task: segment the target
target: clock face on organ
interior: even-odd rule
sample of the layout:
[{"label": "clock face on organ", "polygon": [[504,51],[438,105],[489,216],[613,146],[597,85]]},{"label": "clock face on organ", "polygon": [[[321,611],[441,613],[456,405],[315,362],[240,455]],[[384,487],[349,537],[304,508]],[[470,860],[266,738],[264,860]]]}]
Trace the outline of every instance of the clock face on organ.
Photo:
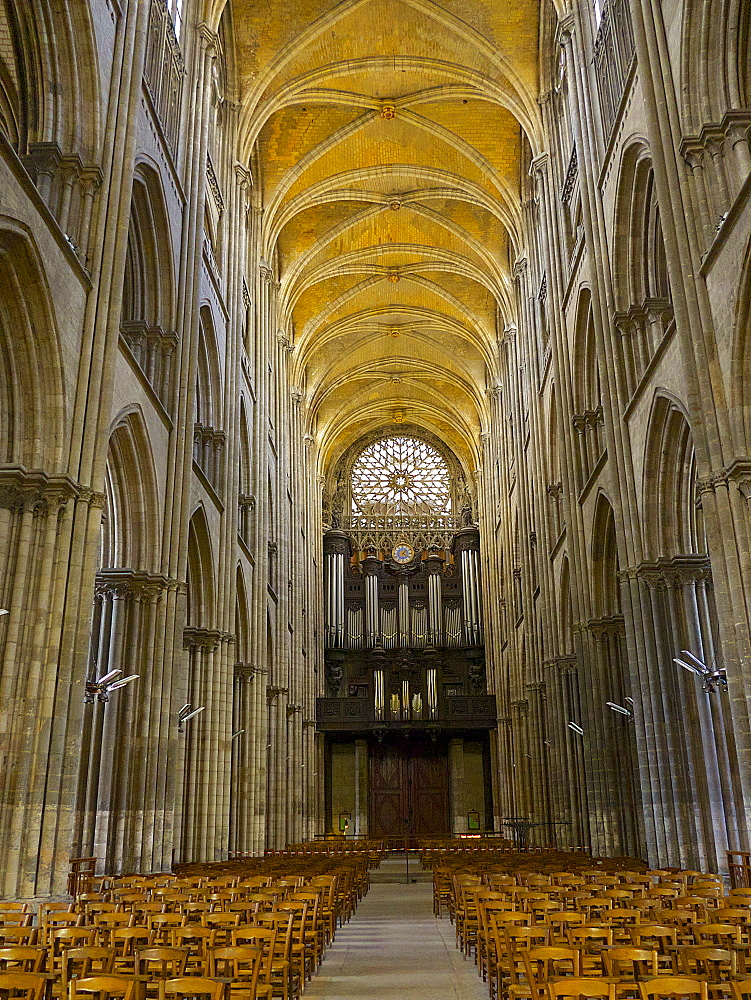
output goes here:
[{"label": "clock face on organ", "polygon": [[414,550],[411,545],[404,543],[399,543],[392,549],[392,557],[395,562],[401,565],[404,565],[412,561],[414,557]]}]

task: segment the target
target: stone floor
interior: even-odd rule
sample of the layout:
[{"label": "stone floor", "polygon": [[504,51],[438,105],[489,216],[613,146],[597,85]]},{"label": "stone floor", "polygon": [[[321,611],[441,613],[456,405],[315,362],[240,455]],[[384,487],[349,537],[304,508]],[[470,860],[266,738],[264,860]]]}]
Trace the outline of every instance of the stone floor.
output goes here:
[{"label": "stone floor", "polygon": [[410,883],[406,882],[405,861],[402,857],[384,862],[374,875],[370,891],[360,904],[352,920],[339,930],[318,973],[304,991],[305,1000],[450,1000],[487,1000],[487,989],[479,977],[473,960],[464,961],[455,946],[454,929],[447,916],[437,920],[432,913],[432,884],[421,877],[416,865],[410,872]]}]

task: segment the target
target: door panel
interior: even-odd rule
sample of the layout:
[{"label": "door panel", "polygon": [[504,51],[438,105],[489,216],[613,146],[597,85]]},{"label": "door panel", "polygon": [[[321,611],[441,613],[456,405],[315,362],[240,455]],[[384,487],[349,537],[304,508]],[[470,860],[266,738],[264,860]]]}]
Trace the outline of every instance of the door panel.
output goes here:
[{"label": "door panel", "polygon": [[446,749],[429,743],[412,743],[404,745],[372,747],[370,755],[370,836],[402,836],[407,833],[425,836],[447,835],[449,828],[448,768]]}]

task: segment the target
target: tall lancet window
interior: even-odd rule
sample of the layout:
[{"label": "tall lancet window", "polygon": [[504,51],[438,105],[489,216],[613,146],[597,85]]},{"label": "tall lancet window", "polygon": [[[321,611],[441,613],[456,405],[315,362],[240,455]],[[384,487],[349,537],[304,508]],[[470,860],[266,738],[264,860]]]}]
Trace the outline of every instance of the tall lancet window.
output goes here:
[{"label": "tall lancet window", "polygon": [[406,436],[393,436],[383,438],[366,447],[353,465],[351,482],[352,512],[354,516],[381,515],[410,516],[450,515],[452,511],[452,502],[449,471],[445,460],[435,448],[422,439]]}]

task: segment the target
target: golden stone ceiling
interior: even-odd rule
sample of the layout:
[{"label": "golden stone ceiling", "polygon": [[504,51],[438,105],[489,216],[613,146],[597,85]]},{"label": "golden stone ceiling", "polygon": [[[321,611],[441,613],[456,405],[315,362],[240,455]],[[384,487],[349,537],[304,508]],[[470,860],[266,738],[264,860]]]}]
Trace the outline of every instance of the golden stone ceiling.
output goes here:
[{"label": "golden stone ceiling", "polygon": [[[479,433],[487,426],[487,388],[497,380],[497,342],[505,323],[515,321],[510,266],[518,253],[520,145],[523,130],[535,151],[539,126],[537,98],[538,0],[349,0],[334,5],[319,0],[232,0],[231,10],[242,105],[242,156],[253,165],[254,183],[261,196],[264,258],[274,262],[278,288],[279,325],[293,343],[292,382],[303,390],[324,466],[364,433],[404,422],[424,427],[448,442],[471,470],[478,464]],[[224,2],[212,0],[215,24]]]}]

